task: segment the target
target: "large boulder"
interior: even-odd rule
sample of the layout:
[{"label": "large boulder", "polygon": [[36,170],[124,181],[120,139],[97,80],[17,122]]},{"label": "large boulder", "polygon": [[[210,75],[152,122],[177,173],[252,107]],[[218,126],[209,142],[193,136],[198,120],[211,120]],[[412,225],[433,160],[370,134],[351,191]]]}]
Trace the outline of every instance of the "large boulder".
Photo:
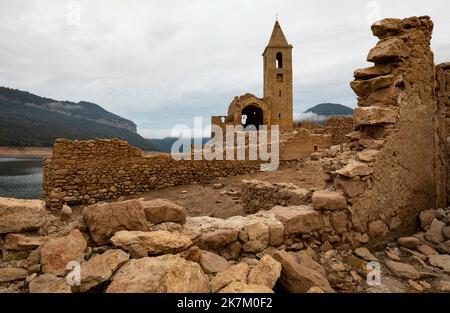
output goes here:
[{"label": "large boulder", "polygon": [[197,292],[206,293],[210,292],[209,288],[208,279],[202,270],[199,264],[188,261],[180,257],[172,255],[165,255],[156,257],[147,257],[139,259],[133,259],[124,264],[114,275],[111,283],[105,292],[110,293],[195,293]]},{"label": "large boulder", "polygon": [[142,203],[144,210],[146,218],[149,222],[153,224],[157,224],[165,222],[172,222],[182,224],[186,224],[186,209],[183,207],[173,202],[166,199],[156,199],[148,201],[143,201]]},{"label": "large boulder", "polygon": [[119,231],[110,239],[114,246],[119,247],[125,250],[129,251],[131,247],[137,246],[148,254],[152,255],[176,253],[186,250],[192,245],[192,242],[187,235],[176,234],[162,230],[149,232],[135,231],[124,231]]},{"label": "large boulder", "polygon": [[78,288],[80,292],[85,292],[89,290],[110,279],[113,273],[122,265],[129,260],[129,254],[119,249],[111,249],[100,255],[94,256],[90,260],[86,262],[81,264],[81,284]]},{"label": "large boulder", "polygon": [[310,233],[311,232],[319,229],[323,226],[322,222],[320,218],[320,214],[310,206],[302,205],[300,206],[290,206],[286,207],[280,206],[276,206],[270,210],[275,214],[276,218],[282,222],[284,226],[285,235]]},{"label": "large boulder", "polygon": [[334,210],[345,209],[347,206],[346,198],[336,191],[318,190],[313,193],[312,198],[312,205],[314,209],[319,210],[325,209],[326,210]]},{"label": "large boulder", "polygon": [[248,275],[248,283],[250,284],[263,285],[269,288],[269,289],[273,289],[277,281],[280,276],[282,267],[280,263],[267,254],[265,254],[260,260],[255,267],[251,269]]},{"label": "large boulder", "polygon": [[83,216],[93,239],[98,245],[103,245],[108,243],[110,238],[118,231],[123,230],[148,231],[148,223],[146,219],[144,210],[141,201],[137,200],[130,200],[128,201],[96,204],[85,207],[83,211]]},{"label": "large boulder", "polygon": [[72,261],[81,262],[84,256],[84,252],[87,246],[86,241],[80,231],[76,229],[67,234],[67,236],[51,238],[46,244],[42,246],[41,253],[42,272],[53,274],[59,276],[64,276],[68,270],[66,267]]},{"label": "large boulder", "polygon": [[35,230],[41,227],[44,223],[45,205],[42,200],[25,200],[9,198],[0,198],[0,234],[5,233],[23,232],[26,231]]},{"label": "large boulder", "polygon": [[32,293],[71,293],[71,286],[67,282],[65,277],[59,277],[55,275],[51,274],[43,274],[33,279],[29,284],[29,292]]},{"label": "large boulder", "polygon": [[321,273],[314,269],[297,262],[293,254],[285,251],[277,251],[273,256],[273,258],[281,263],[282,267],[281,277],[279,279],[281,287],[288,292],[299,293],[307,292],[312,287],[317,287],[326,292],[334,292],[325,276]]}]

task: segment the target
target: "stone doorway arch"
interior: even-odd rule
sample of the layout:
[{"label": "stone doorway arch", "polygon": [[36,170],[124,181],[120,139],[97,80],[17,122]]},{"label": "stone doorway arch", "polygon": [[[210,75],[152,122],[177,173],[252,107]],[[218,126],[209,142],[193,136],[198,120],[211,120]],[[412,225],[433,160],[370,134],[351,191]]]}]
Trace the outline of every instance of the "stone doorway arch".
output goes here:
[{"label": "stone doorway arch", "polygon": [[259,126],[264,125],[264,114],[262,109],[257,106],[253,105],[248,105],[242,109],[242,114],[241,112],[242,120],[242,124],[244,128],[250,127],[249,128],[249,129],[253,130],[259,130]]}]

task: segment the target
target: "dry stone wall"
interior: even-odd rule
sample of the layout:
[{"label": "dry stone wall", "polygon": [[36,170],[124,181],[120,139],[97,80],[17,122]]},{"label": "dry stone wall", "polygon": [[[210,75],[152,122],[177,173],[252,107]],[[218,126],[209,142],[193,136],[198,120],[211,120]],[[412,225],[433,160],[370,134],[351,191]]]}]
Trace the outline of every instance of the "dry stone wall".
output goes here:
[{"label": "dry stone wall", "polygon": [[345,136],[349,133],[353,131],[356,125],[353,117],[349,116],[334,116],[327,119],[324,130],[324,134],[330,134],[332,137],[332,145],[336,145],[348,142],[350,140]]},{"label": "dry stone wall", "polygon": [[60,208],[65,204],[92,204],[102,200],[113,199],[121,196],[142,193],[154,189],[160,189],[193,182],[207,182],[216,177],[223,177],[254,172],[261,170],[258,161],[186,160],[176,161],[169,155],[162,154],[147,156],[143,156],[140,149],[130,146],[127,142],[119,140],[106,140],[72,141],[58,138],[55,142],[52,156],[44,160],[44,199],[48,207],[55,208]]}]

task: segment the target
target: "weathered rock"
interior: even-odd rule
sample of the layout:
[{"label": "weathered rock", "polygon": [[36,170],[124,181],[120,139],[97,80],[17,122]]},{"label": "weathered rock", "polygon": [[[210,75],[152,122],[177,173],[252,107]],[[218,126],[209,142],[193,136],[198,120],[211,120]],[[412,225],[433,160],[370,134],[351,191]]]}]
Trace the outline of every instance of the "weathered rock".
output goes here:
[{"label": "weathered rock", "polygon": [[382,221],[381,220],[377,220],[375,221],[371,221],[368,225],[368,232],[370,237],[382,237],[386,235],[388,233],[389,229],[387,225]]},{"label": "weathered rock", "polygon": [[219,291],[219,293],[273,293],[272,289],[268,288],[267,286],[255,284],[246,284],[242,282],[232,282],[227,286]]},{"label": "weathered rock", "polygon": [[18,280],[25,279],[28,275],[28,271],[24,269],[13,267],[3,267],[5,268],[0,268],[0,283],[4,282],[8,282]]},{"label": "weathered rock", "polygon": [[437,250],[442,253],[445,254],[450,254],[450,240],[448,240],[446,241],[441,243],[437,246]]},{"label": "weathered rock", "polygon": [[386,37],[384,36],[391,35],[395,35],[399,33],[402,22],[400,19],[388,18],[378,21],[371,26],[372,31],[374,35],[375,36],[379,38]]},{"label": "weathered rock", "polygon": [[387,267],[392,273],[398,277],[406,279],[416,279],[420,277],[421,276],[419,272],[412,266],[408,264],[389,260],[385,263]]},{"label": "weathered rock", "polygon": [[442,228],[442,232],[443,236],[447,239],[450,239],[450,226],[446,226]]},{"label": "weathered rock", "polygon": [[380,41],[375,47],[371,49],[367,57],[367,61],[377,63],[377,64],[381,63],[385,63],[398,60],[402,58],[407,55],[407,48],[402,40],[398,38],[388,38],[388,39]]},{"label": "weathered rock", "polygon": [[236,230],[224,229],[216,230],[204,233],[195,243],[202,249],[209,250],[217,250],[217,249],[225,246],[237,241],[239,232]]},{"label": "weathered rock", "polygon": [[223,271],[229,268],[230,266],[227,260],[220,256],[214,253],[207,251],[202,251],[200,256],[199,263],[204,271],[204,272],[208,274],[211,273],[215,273]]},{"label": "weathered rock", "polygon": [[66,221],[69,220],[72,215],[72,209],[67,205],[63,205],[63,206],[60,213],[60,218],[62,221]]},{"label": "weathered rock", "polygon": [[368,164],[361,162],[356,161],[352,161],[346,165],[342,168],[334,172],[336,173],[346,177],[365,176],[372,174],[373,170],[372,168],[368,166]]},{"label": "weathered rock", "polygon": [[166,222],[172,222],[182,224],[186,224],[186,209],[180,205],[166,199],[154,199],[156,200],[146,201],[142,202],[145,213],[146,218],[150,223],[155,224]]},{"label": "weathered rock", "polygon": [[432,255],[438,255],[439,253],[434,249],[428,245],[424,244],[420,245],[415,248],[421,253],[427,256]]},{"label": "weathered rock", "polygon": [[394,109],[382,108],[373,106],[371,107],[359,107],[354,110],[353,115],[356,123],[362,125],[368,125],[389,124],[394,124],[397,122],[398,110]]},{"label": "weathered rock", "polygon": [[250,224],[244,225],[243,229],[239,233],[239,239],[243,242],[242,249],[245,252],[258,252],[263,250],[268,247],[269,241],[269,227],[262,223],[258,222]]},{"label": "weathered rock", "polygon": [[29,284],[29,292],[32,293],[71,293],[71,286],[67,282],[65,277],[59,277],[55,275],[51,274],[43,274],[33,279]]},{"label": "weathered rock", "polygon": [[410,249],[415,249],[421,242],[419,238],[415,237],[402,237],[398,238],[397,242],[399,245],[400,246]]},{"label": "weathered rock", "polygon": [[325,209],[326,210],[335,210],[344,209],[348,206],[346,200],[340,193],[333,191],[322,190],[318,190],[313,193],[312,198],[312,205],[314,209],[319,210]]},{"label": "weathered rock", "polygon": [[383,75],[388,74],[392,71],[391,70],[390,64],[381,64],[379,65],[373,66],[368,68],[360,69],[354,71],[354,78],[357,79],[368,79]]},{"label": "weathered rock", "polygon": [[131,258],[136,259],[137,259],[149,256],[148,255],[148,253],[146,249],[140,245],[138,244],[130,244],[132,245],[128,246],[127,250],[130,255]]},{"label": "weathered rock", "polygon": [[299,206],[291,206],[287,207],[277,206],[270,210],[275,214],[276,218],[282,222],[284,226],[284,230],[286,235],[297,234],[309,233],[315,230],[320,229],[323,225],[318,212],[311,207],[304,205]]},{"label": "weathered rock", "polygon": [[0,198],[0,234],[5,233],[10,233],[21,232],[38,229],[44,224],[44,215],[45,214],[44,203],[42,200],[26,200],[7,198]]},{"label": "weathered rock", "polygon": [[357,197],[365,191],[365,185],[364,181],[359,180],[355,180],[343,177],[344,176],[337,176],[334,181],[336,188],[337,188],[343,191],[344,195],[351,198]]},{"label": "weathered rock", "polygon": [[306,293],[325,293],[321,288],[314,286],[310,288]]},{"label": "weathered rock", "polygon": [[444,254],[446,255],[432,255],[428,256],[429,263],[434,266],[441,268],[446,271],[450,271],[450,255]]},{"label": "weathered rock", "polygon": [[307,292],[312,287],[318,287],[326,292],[334,292],[325,276],[317,271],[298,263],[295,259],[293,255],[283,251],[279,251],[274,254],[274,259],[280,262],[282,266],[282,272],[279,280],[282,288],[289,292]]},{"label": "weathered rock", "polygon": [[114,275],[111,283],[105,292],[110,293],[184,293],[196,293],[200,292],[205,293],[209,293],[208,279],[202,270],[199,264],[188,261],[180,257],[172,255],[165,255],[156,257],[147,257],[139,259],[133,259],[124,264]]},{"label": "weathered rock", "polygon": [[342,210],[338,211],[335,211],[331,213],[331,220],[334,230],[339,234],[341,234],[347,231],[347,226],[348,220],[349,220],[346,212]]},{"label": "weathered rock", "polygon": [[423,228],[424,230],[426,226],[431,225],[431,224],[435,218],[436,217],[435,210],[429,209],[431,210],[427,210],[421,211],[419,216],[422,230]]},{"label": "weathered rock", "polygon": [[450,278],[446,277],[448,278],[441,278],[435,279],[432,283],[432,288],[439,292],[450,292]]},{"label": "weathered rock", "polygon": [[444,241],[446,239],[445,238],[442,233],[442,230],[445,225],[446,224],[439,220],[435,218],[434,218],[431,224],[429,229],[425,234],[425,239],[426,239],[434,243],[438,244]]},{"label": "weathered rock", "polygon": [[354,92],[360,97],[365,97],[371,93],[377,90],[391,86],[393,83],[396,76],[389,74],[385,75],[379,76],[365,80],[356,80],[351,82],[350,85]]},{"label": "weathered rock", "polygon": [[[358,99],[358,106],[363,107],[380,107],[397,106],[401,89],[396,87],[394,86],[389,87],[377,90],[369,94],[367,97]],[[374,147],[375,149],[378,147]]]},{"label": "weathered rock", "polygon": [[248,275],[248,283],[250,284],[263,285],[271,289],[273,289],[281,273],[281,264],[270,256],[266,254],[261,259],[254,268],[251,269]]},{"label": "weathered rock", "polygon": [[354,251],[357,256],[367,261],[377,261],[377,259],[367,248],[363,247],[358,247],[360,248],[356,248]]},{"label": "weathered rock", "polygon": [[375,158],[375,157],[379,152],[379,150],[371,149],[367,149],[357,153],[357,156],[359,160],[367,162],[372,162]]},{"label": "weathered rock", "polygon": [[128,201],[96,204],[85,207],[83,211],[83,217],[95,242],[99,245],[107,244],[109,240],[117,231],[124,230],[148,231],[148,223],[146,219],[144,210],[141,201],[137,200],[130,200]]},{"label": "weathered rock", "polygon": [[177,254],[177,256],[179,256],[187,260],[188,261],[190,261],[198,263],[200,262],[202,251],[199,247],[195,246],[191,246],[190,248]]},{"label": "weathered rock", "polygon": [[192,242],[187,235],[176,234],[166,231],[155,231],[151,232],[133,231],[122,230],[115,233],[115,235],[110,239],[114,246],[119,247],[128,251],[130,246],[135,245],[142,247],[148,254],[152,255],[176,253],[186,250],[192,245]]},{"label": "weathered rock", "polygon": [[75,229],[68,234],[67,236],[51,238],[41,249],[41,256],[42,272],[61,276],[65,275],[68,270],[66,268],[69,262],[74,261],[79,262],[83,259],[85,250],[87,246],[86,241],[79,230]]},{"label": "weathered rock", "polygon": [[37,247],[42,245],[48,241],[50,237],[44,236],[30,236],[22,234],[6,234],[5,239],[3,246],[4,249],[17,251],[28,250],[36,249]]},{"label": "weathered rock", "polygon": [[242,262],[232,266],[228,269],[224,271],[218,273],[211,281],[211,291],[216,292],[233,282],[247,283],[247,277],[249,270],[248,264]]},{"label": "weathered rock", "polygon": [[115,271],[129,259],[129,254],[121,250],[117,249],[111,249],[100,255],[94,256],[90,260],[86,262],[81,264],[81,285],[78,287],[80,292],[85,292],[92,288],[97,286],[102,283],[110,279],[110,278]]},{"label": "weathered rock", "polygon": [[326,271],[324,267],[313,259],[308,253],[307,250],[300,250],[302,251],[293,252],[289,252],[290,255],[293,256],[294,260],[299,264],[300,264],[309,268],[311,268],[325,276],[326,276]]}]

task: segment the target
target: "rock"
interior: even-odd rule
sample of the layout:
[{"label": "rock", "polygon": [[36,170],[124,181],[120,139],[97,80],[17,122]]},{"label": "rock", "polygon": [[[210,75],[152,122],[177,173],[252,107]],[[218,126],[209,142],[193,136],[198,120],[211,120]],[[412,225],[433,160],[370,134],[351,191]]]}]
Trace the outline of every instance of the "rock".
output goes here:
[{"label": "rock", "polygon": [[389,228],[388,227],[384,222],[380,220],[375,220],[377,221],[371,221],[368,225],[368,232],[370,237],[381,237],[385,236],[389,232]]},{"label": "rock", "polygon": [[145,213],[146,218],[149,222],[153,224],[157,224],[165,222],[172,222],[182,224],[186,224],[186,209],[180,205],[168,200],[164,199],[154,199],[156,200],[146,201],[142,202]]},{"label": "rock", "polygon": [[354,71],[354,78],[357,79],[368,79],[383,75],[388,74],[391,72],[391,68],[390,64],[381,64],[379,65],[373,66],[368,68],[360,69]]},{"label": "rock", "polygon": [[148,255],[148,253],[146,249],[140,245],[138,244],[131,244],[128,248],[127,250],[131,257],[131,258],[136,259],[137,259],[149,256]]},{"label": "rock", "polygon": [[399,245],[400,246],[410,249],[415,249],[421,242],[419,238],[415,237],[402,237],[398,238],[397,242]]},{"label": "rock", "polygon": [[353,115],[353,119],[354,117],[356,123],[360,125],[368,125],[391,124],[395,124],[397,121],[398,113],[398,109],[394,109],[382,108],[373,106],[371,107],[358,107],[354,110]]},{"label": "rock", "polygon": [[28,275],[28,271],[24,269],[13,267],[3,267],[5,268],[0,268],[0,283],[4,282],[8,282],[18,280],[25,279]]},{"label": "rock", "polygon": [[428,245],[424,244],[420,245],[415,248],[421,253],[427,256],[432,255],[438,255],[439,253],[434,249]]},{"label": "rock", "polygon": [[435,210],[429,209],[431,210],[425,210],[420,212],[419,219],[420,217],[421,228],[425,230],[425,227],[431,224],[435,218],[436,217]]},{"label": "rock", "polygon": [[314,286],[310,288],[307,292],[308,293],[325,293],[321,288]]},{"label": "rock", "polygon": [[424,289],[420,284],[412,280],[408,280],[408,284],[417,291],[420,292],[422,292]]},{"label": "rock", "polygon": [[60,213],[60,218],[62,221],[66,221],[69,220],[72,214],[72,209],[67,205],[63,205],[63,206]]},{"label": "rock", "polygon": [[248,275],[248,283],[250,284],[263,285],[271,289],[273,289],[281,273],[281,264],[270,256],[266,254],[261,259],[254,268],[251,269]]},{"label": "rock", "polygon": [[257,222],[250,224],[246,224],[239,233],[239,239],[243,242],[242,249],[245,252],[259,252],[263,250],[268,247],[269,241],[269,227],[262,223]]},{"label": "rock", "polygon": [[79,262],[83,259],[85,250],[87,246],[86,241],[78,229],[74,229],[67,236],[51,238],[41,249],[41,256],[42,272],[53,274],[59,276],[64,276],[68,270],[66,268],[69,262],[74,261]]},{"label": "rock", "polygon": [[367,163],[365,163],[357,161],[352,161],[346,165],[342,168],[334,172],[336,173],[346,177],[365,176],[372,174],[373,170],[372,168],[367,165]]},{"label": "rock", "polygon": [[400,26],[403,20],[391,18],[387,18],[382,20],[378,21],[371,26],[372,31],[374,35],[375,36],[379,38],[386,37],[384,36],[391,35],[397,35],[400,31]]},{"label": "rock", "polygon": [[450,278],[446,277],[448,278],[441,278],[435,279],[432,283],[432,288],[439,292],[450,292]]},{"label": "rock", "polygon": [[247,284],[240,282],[232,282],[227,286],[219,291],[219,293],[273,293],[272,289],[268,288],[267,286],[255,284]]},{"label": "rock", "polygon": [[371,93],[383,88],[386,88],[392,85],[395,79],[395,76],[391,74],[379,76],[364,80],[355,80],[350,83],[351,87],[357,96],[362,97],[367,97]]},{"label": "rock", "polygon": [[202,252],[202,251],[199,247],[195,246],[193,246],[188,249],[177,254],[177,256],[179,256],[187,260],[187,261],[191,261],[199,264]]},{"label": "rock", "polygon": [[407,291],[402,282],[396,279],[390,277],[382,276],[381,281],[381,285],[377,286],[379,285],[372,286],[365,290],[365,292],[370,293],[403,293],[407,292]]},{"label": "rock", "polygon": [[345,265],[341,262],[337,263],[334,263],[330,265],[330,267],[333,271],[337,272],[341,272],[346,270],[346,269]]},{"label": "rock", "polygon": [[50,237],[46,236],[32,236],[20,234],[6,234],[4,243],[2,246],[3,249],[16,251],[29,250],[36,249],[37,247],[42,245],[48,241]]},{"label": "rock", "polygon": [[209,293],[208,279],[202,270],[199,264],[188,261],[178,256],[170,255],[164,255],[156,257],[147,257],[139,259],[133,259],[126,262],[114,275],[111,282],[106,291],[108,293],[183,293]]},{"label": "rock", "polygon": [[201,251],[200,260],[199,258],[199,263],[204,271],[204,272],[208,274],[211,273],[215,273],[223,271],[229,268],[230,266],[227,260],[220,256],[214,253],[207,251]]},{"label": "rock", "polygon": [[365,182],[360,180],[354,180],[346,178],[342,176],[337,176],[335,179],[334,184],[335,182],[335,187],[343,191],[344,195],[351,198],[357,197],[365,191]]},{"label": "rock", "polygon": [[298,263],[295,259],[293,255],[284,251],[279,251],[274,254],[274,259],[280,262],[282,266],[282,272],[279,280],[282,288],[289,292],[307,292],[312,287],[317,287],[326,292],[334,292],[325,276],[317,271],[304,265]]},{"label": "rock", "polygon": [[287,206],[289,207],[276,206],[270,210],[275,214],[276,218],[282,222],[284,226],[285,235],[300,234],[309,233],[315,230],[320,229],[323,225],[318,212],[311,207],[304,205],[299,206]]},{"label": "rock", "polygon": [[129,254],[121,250],[117,249],[111,249],[100,255],[94,256],[90,260],[86,262],[81,264],[81,285],[78,287],[80,292],[85,292],[89,290],[110,279],[113,273],[129,259]]},{"label": "rock", "polygon": [[221,183],[215,183],[214,185],[213,183],[213,188],[216,189],[220,189],[224,187],[225,186]]},{"label": "rock", "polygon": [[148,223],[146,219],[144,210],[141,201],[137,200],[129,200],[129,201],[106,203],[96,204],[85,207],[83,211],[83,216],[93,239],[98,245],[103,245],[108,243],[110,238],[118,231],[123,230],[127,230],[148,231]]},{"label": "rock", "polygon": [[8,198],[0,198],[0,234],[5,233],[11,233],[35,230],[41,227],[44,222],[44,213],[45,215],[44,202],[41,200],[24,200]]},{"label": "rock", "polygon": [[186,250],[192,245],[192,242],[187,235],[176,234],[166,231],[155,231],[151,232],[133,231],[122,230],[115,233],[115,235],[110,239],[114,246],[121,248],[128,251],[131,245],[137,245],[141,247],[150,255],[167,254],[177,253]]},{"label": "rock", "polygon": [[425,239],[426,239],[436,244],[438,244],[444,241],[445,239],[442,233],[442,230],[445,225],[446,224],[442,222],[435,218],[434,218],[431,224],[429,229],[425,234]]},{"label": "rock", "polygon": [[220,248],[218,251],[221,256],[228,260],[235,259],[240,255],[242,248],[240,243],[236,241],[228,245]]},{"label": "rock", "polygon": [[367,149],[357,153],[357,156],[359,160],[367,162],[372,162],[375,158],[375,157],[379,152],[379,150],[371,149]]},{"label": "rock", "polygon": [[448,240],[446,241],[441,243],[437,246],[437,250],[442,253],[445,254],[450,254],[450,240]]},{"label": "rock", "polygon": [[217,249],[225,246],[237,241],[238,237],[238,230],[222,229],[220,230],[216,230],[207,232],[202,235],[195,243],[202,249],[209,250],[217,250]]},{"label": "rock", "polygon": [[[401,89],[396,87],[394,86],[396,85],[377,90],[371,93],[365,98],[358,98],[358,106],[363,107],[381,107],[398,106],[398,102]],[[375,145],[374,149],[378,149],[380,147],[377,145]],[[379,140],[372,139],[374,143]],[[360,142],[364,139],[360,139]]]},{"label": "rock", "polygon": [[447,239],[450,239],[450,226],[446,226],[442,228],[442,232],[443,236]]},{"label": "rock", "polygon": [[421,276],[419,272],[412,266],[408,264],[389,260],[385,263],[387,267],[394,275],[395,275],[400,278],[409,279],[417,279]]},{"label": "rock", "polygon": [[371,49],[368,55],[367,60],[369,62],[373,62],[379,64],[391,62],[396,61],[402,58],[407,55],[408,51],[404,41],[398,38],[388,38],[388,39],[380,41],[375,47]]},{"label": "rock", "polygon": [[450,255],[430,255],[429,257],[428,255],[428,260],[431,265],[441,268],[446,271],[450,271]]},{"label": "rock", "polygon": [[211,292],[217,292],[221,289],[233,282],[247,283],[247,276],[249,271],[249,267],[246,263],[242,262],[232,266],[228,269],[224,271],[218,273],[211,281]]},{"label": "rock", "polygon": [[357,256],[367,261],[377,261],[377,259],[368,249],[364,247],[361,247],[354,250],[354,251]]},{"label": "rock", "polygon": [[346,209],[347,205],[346,199],[339,193],[334,191],[318,190],[313,193],[312,198],[312,205],[314,209],[319,210],[325,209],[326,210],[333,210]]},{"label": "rock", "polygon": [[[342,210],[338,211],[335,211],[331,213],[331,220],[334,230],[339,234],[345,233],[347,230],[347,226],[349,219],[347,215],[346,211]],[[331,238],[331,237],[332,236],[328,237]]]},{"label": "rock", "polygon": [[293,256],[294,260],[299,264],[303,265],[309,268],[313,269],[318,272],[325,276],[326,276],[326,271],[324,267],[320,264],[315,261],[314,260],[308,253],[305,249],[297,252],[290,252],[289,254]]},{"label": "rock", "polygon": [[71,293],[71,286],[67,284],[65,277],[59,277],[55,275],[51,274],[44,274],[37,277],[30,282],[29,287],[29,292],[32,293]]}]

